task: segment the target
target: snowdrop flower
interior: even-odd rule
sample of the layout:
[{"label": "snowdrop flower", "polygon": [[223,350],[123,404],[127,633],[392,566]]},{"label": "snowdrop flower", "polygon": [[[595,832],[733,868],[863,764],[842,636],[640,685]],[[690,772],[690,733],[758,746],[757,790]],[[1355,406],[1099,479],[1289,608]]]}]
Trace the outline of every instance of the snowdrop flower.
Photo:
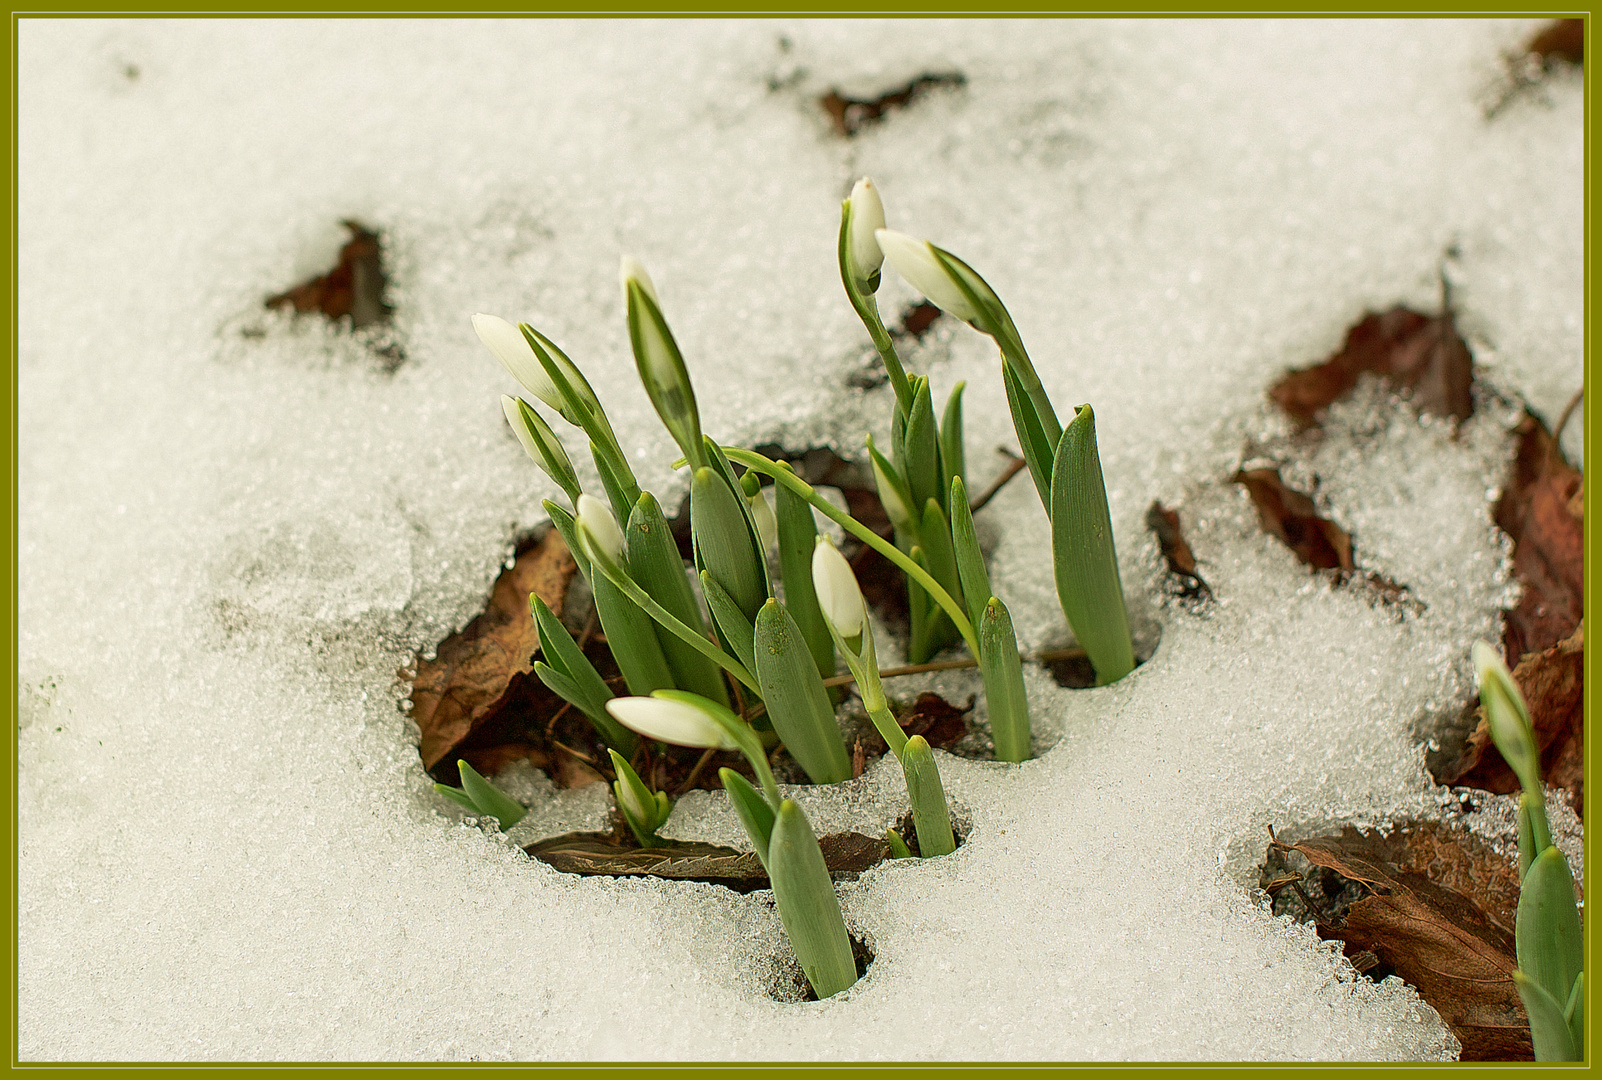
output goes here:
[{"label": "snowdrop flower", "polygon": [[971,323],[980,315],[957,282],[936,257],[930,243],[893,230],[880,228],[873,235],[884,256],[904,279],[938,307],[956,317]]},{"label": "snowdrop flower", "polygon": [[561,441],[539,415],[521,399],[502,395],[501,401],[507,422],[530,458],[573,498],[578,496],[578,482],[569,458]]},{"label": "snowdrop flower", "polygon": [[1487,722],[1494,744],[1528,791],[1541,792],[1539,760],[1531,723],[1521,694],[1505,664],[1493,646],[1481,640],[1473,643],[1470,657],[1477,673]]},{"label": "snowdrop flower", "polygon": [[909,497],[894,474],[893,468],[873,446],[870,438],[868,445],[872,462],[876,489],[887,516],[896,528],[911,536],[917,536],[918,526],[910,508]]},{"label": "snowdrop flower", "polygon": [[873,291],[884,259],[884,255],[875,236],[876,231],[885,228],[885,218],[882,202],[871,179],[864,177],[855,184],[848,200],[850,207],[849,259],[856,282],[867,291]]},{"label": "snowdrop flower", "polygon": [[652,697],[619,697],[606,702],[608,711],[623,725],[653,740],[682,746],[731,750],[740,747],[709,710],[678,698]]},{"label": "snowdrop flower", "polygon": [[681,353],[665,321],[651,280],[637,260],[625,255],[621,262],[620,276],[626,305],[630,341],[639,374],[648,396],[664,424],[691,462],[699,464],[703,456],[697,403]]},{"label": "snowdrop flower", "polygon": [[587,535],[599,552],[614,562],[620,561],[624,546],[624,538],[609,508],[598,499],[587,494],[581,494],[576,502],[577,516],[582,535]]},{"label": "snowdrop flower", "polygon": [[811,566],[813,584],[822,612],[843,638],[852,638],[861,633],[864,619],[864,603],[860,588],[848,562],[827,537],[818,536],[814,550]]},{"label": "snowdrop flower", "polygon": [[772,552],[778,546],[778,527],[773,508],[760,489],[756,494],[746,497],[748,502],[761,544],[765,552]]},{"label": "snowdrop flower", "polygon": [[651,278],[640,262],[630,255],[622,255],[620,267],[620,281],[623,291],[626,307],[628,303],[629,286],[631,282],[639,286],[659,308],[660,303]]},{"label": "snowdrop flower", "polygon": [[477,313],[472,316],[472,323],[479,338],[512,376],[532,394],[551,408],[561,411],[563,407],[562,397],[540,363],[521,331],[505,320],[492,315]]}]

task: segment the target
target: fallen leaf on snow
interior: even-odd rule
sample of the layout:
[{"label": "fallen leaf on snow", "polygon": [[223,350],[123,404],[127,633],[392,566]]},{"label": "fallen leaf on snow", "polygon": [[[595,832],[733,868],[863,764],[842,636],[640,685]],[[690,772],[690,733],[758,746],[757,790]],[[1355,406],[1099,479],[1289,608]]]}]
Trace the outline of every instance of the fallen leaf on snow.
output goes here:
[{"label": "fallen leaf on snow", "polygon": [[931,89],[946,86],[957,88],[966,84],[966,78],[959,73],[924,74],[902,86],[871,99],[848,97],[833,89],[821,98],[820,102],[833,121],[837,133],[846,137],[854,136],[864,127],[882,120],[890,110],[904,107]]},{"label": "fallen leaf on snow", "polygon": [[1211,589],[1199,574],[1195,557],[1181,530],[1179,514],[1154,500],[1147,512],[1146,523],[1155,535],[1171,575],[1178,579],[1178,594],[1185,598],[1212,597]]},{"label": "fallen leaf on snow", "polygon": [[[1517,428],[1518,450],[1494,514],[1496,524],[1514,541],[1513,568],[1523,588],[1519,605],[1505,617],[1503,645],[1505,656],[1516,657],[1547,649],[1572,633],[1584,614],[1584,521],[1571,510],[1571,502],[1582,489],[1582,475],[1567,463],[1558,444],[1539,419],[1527,414]],[[1574,504],[1583,514],[1583,502]]]},{"label": "fallen leaf on snow", "polygon": [[1285,485],[1276,467],[1238,471],[1232,480],[1245,486],[1251,496],[1263,528],[1283,541],[1305,563],[1314,569],[1354,570],[1351,538],[1343,529],[1319,515],[1312,499],[1304,493]]},{"label": "fallen leaf on snow", "polygon": [[389,321],[394,308],[383,300],[387,279],[383,269],[379,235],[356,222],[347,220],[342,223],[351,234],[351,238],[340,250],[337,263],[328,273],[314,277],[266,301],[267,308],[293,307],[300,314],[319,311],[331,321],[350,316],[353,329]]}]

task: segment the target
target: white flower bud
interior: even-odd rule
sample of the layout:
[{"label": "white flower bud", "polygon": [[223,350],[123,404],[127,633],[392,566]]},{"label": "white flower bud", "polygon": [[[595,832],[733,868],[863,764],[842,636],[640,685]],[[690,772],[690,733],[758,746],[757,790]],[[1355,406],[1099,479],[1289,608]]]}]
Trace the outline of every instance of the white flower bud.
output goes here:
[{"label": "white flower bud", "polygon": [[938,307],[959,319],[972,322],[979,314],[952,276],[935,257],[928,242],[889,229],[878,229],[874,236],[884,256],[904,279]]},{"label": "white flower bud", "polygon": [[655,697],[619,697],[607,702],[606,708],[621,724],[648,738],[675,745],[704,748],[739,749],[738,745],[710,713],[703,709],[684,701]]},{"label": "white flower bud", "polygon": [[1477,673],[1487,724],[1494,743],[1502,756],[1528,790],[1541,791],[1539,753],[1526,705],[1514,679],[1494,647],[1483,641],[1476,641],[1471,648],[1471,659]]},{"label": "white flower bud", "polygon": [[624,538],[609,508],[598,499],[587,494],[580,494],[576,504],[578,524],[581,530],[586,531],[600,552],[616,562],[621,559],[624,546]]},{"label": "white flower bud", "polygon": [[811,567],[814,588],[822,612],[843,638],[851,638],[862,632],[864,619],[864,601],[858,584],[848,562],[827,538],[819,536],[814,550]]},{"label": "white flower bud", "polygon": [[896,528],[907,534],[916,535],[918,527],[907,502],[903,497],[899,486],[888,473],[879,455],[873,452],[870,443],[870,456],[872,460],[876,489],[887,516]]},{"label": "white flower bud", "polygon": [[634,281],[660,308],[660,302],[657,296],[652,280],[640,262],[632,256],[626,255],[621,257],[620,272],[620,282],[624,293],[625,306],[627,306],[629,282]]},{"label": "white flower bud", "polygon": [[479,313],[472,316],[472,323],[479,338],[512,376],[533,395],[550,407],[559,411],[563,408],[563,400],[519,328],[496,316]]},{"label": "white flower bud", "polygon": [[759,490],[755,495],[748,496],[747,500],[764,552],[772,552],[778,544],[778,528],[774,511],[763,490]]},{"label": "white flower bud", "polygon": [[875,237],[876,231],[885,227],[885,217],[882,202],[871,179],[865,177],[856,182],[850,195],[851,215],[849,250],[853,271],[858,281],[864,284],[880,270],[885,257]]}]

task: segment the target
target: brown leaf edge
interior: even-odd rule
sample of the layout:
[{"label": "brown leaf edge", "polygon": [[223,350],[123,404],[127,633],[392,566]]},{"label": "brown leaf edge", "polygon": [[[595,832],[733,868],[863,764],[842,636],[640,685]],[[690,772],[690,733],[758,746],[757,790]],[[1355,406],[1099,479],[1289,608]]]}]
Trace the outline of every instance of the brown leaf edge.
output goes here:
[{"label": "brown leaf edge", "polygon": [[350,316],[352,329],[389,322],[395,309],[383,299],[388,279],[383,267],[381,238],[378,233],[353,220],[343,220],[343,224],[352,236],[341,249],[335,266],[325,274],[315,276],[288,290],[267,299],[264,305],[270,309],[292,307],[297,314],[320,312],[331,321]]},{"label": "brown leaf edge", "polygon": [[872,99],[847,97],[837,89],[832,89],[820,98],[819,102],[832,121],[836,134],[849,138],[859,133],[863,128],[882,121],[890,111],[905,107],[930,90],[943,87],[960,88],[966,85],[966,77],[959,72],[924,74],[897,88],[887,91]]}]

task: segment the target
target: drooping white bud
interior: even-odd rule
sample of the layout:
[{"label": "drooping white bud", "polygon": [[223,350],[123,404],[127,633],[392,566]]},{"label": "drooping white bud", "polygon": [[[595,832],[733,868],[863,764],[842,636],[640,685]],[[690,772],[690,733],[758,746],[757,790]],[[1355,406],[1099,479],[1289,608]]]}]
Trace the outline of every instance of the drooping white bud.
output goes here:
[{"label": "drooping white bud", "polygon": [[587,494],[580,494],[576,504],[578,524],[582,532],[586,532],[599,551],[615,562],[621,558],[624,546],[624,538],[610,509],[600,500]]},{"label": "drooping white bud", "polygon": [[631,281],[635,283],[660,307],[660,303],[651,278],[641,263],[632,256],[626,254],[621,257],[620,266],[620,282],[624,293],[625,306],[627,306],[628,289]]},{"label": "drooping white bud", "polygon": [[650,739],[675,745],[704,748],[739,749],[738,745],[708,711],[684,701],[654,697],[618,697],[607,702],[607,710],[623,725]]},{"label": "drooping white bud", "polygon": [[1539,752],[1525,702],[1514,679],[1494,647],[1483,641],[1476,641],[1471,648],[1471,658],[1477,674],[1487,724],[1496,747],[1526,789],[1540,795],[1542,789],[1540,775]]},{"label": "drooping white bud", "polygon": [[888,229],[878,229],[874,236],[884,256],[904,279],[938,307],[959,319],[971,322],[980,314],[947,270],[936,258],[928,242]]},{"label": "drooping white bud", "polygon": [[860,588],[848,562],[828,538],[820,536],[814,549],[811,567],[814,588],[822,612],[843,638],[851,638],[862,632],[864,617],[864,603]]},{"label": "drooping white bud", "polygon": [[884,255],[875,236],[876,231],[886,227],[883,205],[876,188],[870,178],[865,177],[856,182],[850,195],[851,215],[849,249],[853,273],[859,283],[865,285],[880,269],[884,260]]},{"label": "drooping white bud", "polygon": [[548,406],[559,411],[563,408],[562,398],[522,333],[517,327],[496,316],[479,313],[472,315],[472,323],[479,338],[511,375],[532,394]]}]

